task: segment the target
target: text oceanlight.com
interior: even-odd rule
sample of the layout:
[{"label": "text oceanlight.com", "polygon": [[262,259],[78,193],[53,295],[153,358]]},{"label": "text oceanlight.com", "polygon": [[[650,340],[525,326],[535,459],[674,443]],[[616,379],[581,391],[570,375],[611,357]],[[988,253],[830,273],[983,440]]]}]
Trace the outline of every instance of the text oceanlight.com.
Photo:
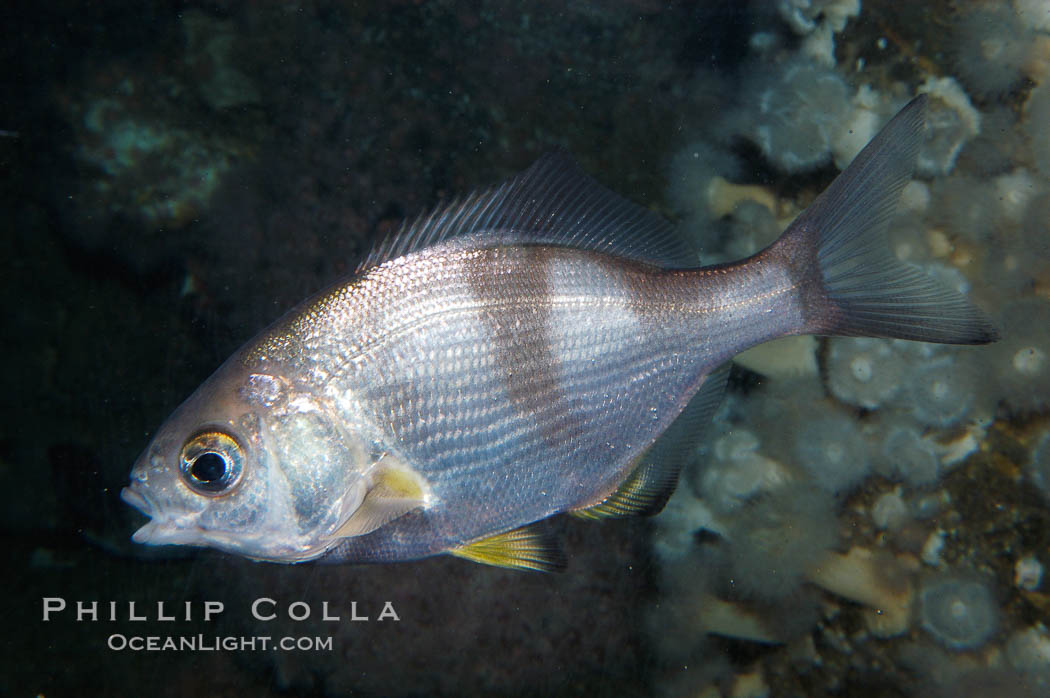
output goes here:
[{"label": "text oceanlight.com", "polygon": [[287,651],[331,651],[333,647],[333,637],[284,636],[276,639],[269,636],[208,636],[203,634],[183,636],[143,636],[114,633],[107,638],[107,645],[110,650],[119,651],[260,651],[276,650]]}]

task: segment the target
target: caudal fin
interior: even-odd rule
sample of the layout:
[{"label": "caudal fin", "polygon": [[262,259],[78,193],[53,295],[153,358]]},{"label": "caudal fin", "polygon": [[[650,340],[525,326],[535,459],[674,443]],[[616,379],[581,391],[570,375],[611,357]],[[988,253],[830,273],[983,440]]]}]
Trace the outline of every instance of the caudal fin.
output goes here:
[{"label": "caudal fin", "polygon": [[874,336],[956,344],[982,344],[997,340],[999,334],[984,314],[960,294],[948,288],[916,266],[903,263],[890,254],[885,235],[903,189],[912,176],[924,128],[927,98],[922,94],[905,106],[795,222],[779,241],[789,255],[802,249],[814,250],[820,279],[811,279],[818,288],[806,294],[813,302],[808,310],[812,333],[851,336]]}]

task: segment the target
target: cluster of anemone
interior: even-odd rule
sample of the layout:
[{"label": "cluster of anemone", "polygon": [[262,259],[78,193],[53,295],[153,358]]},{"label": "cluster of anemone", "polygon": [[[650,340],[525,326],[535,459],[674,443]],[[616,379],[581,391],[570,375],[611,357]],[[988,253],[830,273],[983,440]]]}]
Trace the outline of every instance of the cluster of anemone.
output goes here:
[{"label": "cluster of anemone", "polygon": [[678,487],[665,506],[655,523],[651,544],[654,552],[665,566],[672,566],[689,559],[696,554],[696,533],[713,527],[710,511],[700,503],[686,487]]},{"label": "cluster of anemone", "polygon": [[789,485],[766,493],[735,512],[726,528],[727,554],[733,588],[744,597],[771,600],[781,599],[794,593],[812,567],[822,561],[838,541],[836,516],[833,500],[817,489],[806,485]]},{"label": "cluster of anemone", "polygon": [[1050,192],[1038,194],[1027,204],[1021,223],[1021,234],[1026,248],[1034,253],[1032,256],[1045,260],[1050,256],[1050,240],[1047,235],[1048,225],[1050,221]]},{"label": "cluster of anemone", "polygon": [[780,224],[769,207],[752,199],[741,201],[734,206],[729,224],[727,239],[721,246],[724,256],[728,260],[740,259],[755,253],[769,244],[782,232]]},{"label": "cluster of anemone", "polygon": [[981,132],[966,144],[963,156],[969,173],[981,176],[993,176],[1007,172],[1014,167],[1017,155],[1027,149],[1023,132],[1018,128],[1019,113],[1008,105],[998,104],[986,105],[981,111]]},{"label": "cluster of anemone", "polygon": [[[922,427],[945,428],[958,424],[971,414],[982,389],[980,366],[974,354],[923,344],[909,346],[902,343],[870,338],[837,338],[829,341],[825,370],[827,387],[831,395],[843,403],[868,410],[888,408],[907,413]],[[898,434],[884,447],[897,452],[902,446],[904,437]]]},{"label": "cluster of anemone", "polygon": [[870,444],[853,414],[826,398],[816,377],[803,377],[773,381],[761,400],[752,400],[748,405],[747,417],[759,432],[768,436],[769,451],[792,472],[794,481],[810,484],[833,499],[850,493],[867,478],[871,470]]},{"label": "cluster of anemone", "polygon": [[1013,633],[1006,644],[1005,652],[1007,660],[1014,669],[1034,675],[1033,678],[1038,677],[1040,683],[1045,692],[1050,686],[1050,635],[1044,625],[1040,624]]},{"label": "cluster of anemone", "polygon": [[834,338],[829,341],[826,368],[828,389],[834,397],[848,404],[867,409],[876,409],[894,397],[900,390],[905,368],[901,358],[888,340],[875,338]]},{"label": "cluster of anemone", "polygon": [[1036,443],[1031,452],[1030,459],[1025,468],[1026,477],[1049,502],[1050,500],[1050,433],[1045,433]]},{"label": "cluster of anemone", "polygon": [[886,94],[875,91],[868,85],[861,85],[850,101],[850,107],[832,141],[831,145],[835,165],[841,170],[846,168],[849,164],[899,109],[903,105]]},{"label": "cluster of anemone", "polygon": [[1046,138],[1046,124],[1050,123],[1050,79],[1032,90],[1024,107],[1024,127],[1029,143],[1028,151],[1036,169],[1045,176],[1050,176],[1050,138]]},{"label": "cluster of anemone", "polygon": [[955,425],[970,413],[981,387],[977,365],[972,354],[950,352],[923,364],[910,373],[907,394],[912,416],[921,424],[932,427],[946,427]]},{"label": "cluster of anemone", "polygon": [[734,179],[739,172],[739,164],[730,152],[705,140],[695,140],[682,148],[672,157],[668,171],[668,200],[677,216],[686,220],[695,219],[705,220],[711,217],[709,191],[713,179],[717,177]]},{"label": "cluster of anemone", "polygon": [[963,575],[947,574],[933,577],[925,581],[919,593],[921,625],[938,642],[949,649],[958,650],[975,648],[984,644],[997,629],[999,620],[998,604],[989,586],[981,580]]},{"label": "cluster of anemone", "polygon": [[961,176],[938,179],[933,188],[932,222],[943,229],[952,238],[959,238],[982,243],[991,240],[1000,220],[997,192],[983,179]]},{"label": "cluster of anemone", "polygon": [[780,68],[778,73],[751,89],[754,106],[747,121],[744,134],[756,144],[767,159],[780,170],[790,173],[809,170],[822,166],[830,160],[832,143],[841,124],[850,110],[849,90],[846,84],[836,71],[822,67],[811,61],[800,59],[789,62]]},{"label": "cluster of anemone", "polygon": [[[994,641],[1005,662],[973,679],[985,688],[1010,685],[1023,672],[1050,670],[1050,634],[1041,626],[1018,629],[1003,619],[993,581],[961,569],[980,562],[953,558],[950,527],[942,523],[945,513],[967,515],[943,483],[946,472],[962,460],[960,442],[980,443],[982,426],[998,404],[1000,418],[1029,417],[1050,411],[1050,302],[1044,298],[1050,278],[1050,137],[1050,80],[1032,74],[1033,45],[1041,40],[1050,47],[1050,1],[1012,0],[1003,3],[983,2],[959,10],[944,44],[953,76],[919,78],[913,89],[929,95],[928,115],[914,182],[908,186],[888,235],[892,252],[901,260],[919,264],[946,285],[967,295],[973,282],[980,306],[993,311],[1002,340],[986,348],[955,347],[865,338],[821,339],[819,377],[792,383],[745,363],[766,381],[737,406],[743,419],[711,441],[694,484],[694,506],[706,509],[719,540],[716,570],[704,582],[727,598],[780,606],[805,583],[821,586],[813,574],[836,556],[838,507],[855,507],[880,488],[866,508],[873,526],[892,544],[911,545],[915,567],[908,567],[907,630],[914,643],[951,662]],[[806,52],[806,37],[792,49],[783,41],[760,58],[780,62],[742,85],[740,100],[745,110],[721,129],[751,141],[770,166],[788,175],[834,164],[841,169],[905,100],[902,89],[881,83],[864,88],[862,70],[840,70]],[[741,258],[777,234],[785,203],[770,207],[753,198],[720,211],[720,251],[728,257]],[[1033,438],[1023,480],[1050,501],[1050,435]],[[817,36],[824,2],[785,0],[776,9],[800,37]],[[699,179],[713,182],[721,155],[715,147]],[[675,162],[679,172],[701,157],[702,145]],[[971,689],[960,671],[937,682]],[[873,471],[893,484],[873,479],[861,494],[857,490]],[[940,571],[917,572],[923,563]]]},{"label": "cluster of anemone", "polygon": [[1008,3],[984,3],[973,9],[961,12],[952,28],[954,43],[953,62],[956,73],[971,92],[983,98],[992,98],[1002,96],[1018,86],[1024,78],[1023,70],[1029,58],[1033,35],[1021,18]]},{"label": "cluster of anemone", "polygon": [[1043,188],[1031,174],[1025,168],[1018,168],[1003,174],[995,178],[995,191],[998,199],[1000,211],[1005,221],[1011,224],[1021,223],[1025,218],[1032,203],[1042,192]]},{"label": "cluster of anemone", "polygon": [[[920,263],[928,261],[931,257],[931,250],[925,225],[920,217],[922,211],[910,211],[898,217],[887,233],[887,240],[890,250],[900,261],[908,263]],[[924,200],[914,205],[928,205],[930,197],[929,188],[924,185],[913,187],[906,187],[902,199],[902,209],[909,191],[916,192],[918,196],[923,196]]]},{"label": "cluster of anemone", "polygon": [[907,421],[891,419],[875,455],[877,472],[894,481],[904,482],[910,486],[919,487],[926,486],[936,482],[940,474],[940,461],[934,444],[917,428]]},{"label": "cluster of anemone", "polygon": [[814,484],[829,493],[837,495],[847,494],[863,482],[870,472],[871,464],[868,445],[859,428],[856,420],[850,416],[837,410],[828,410],[826,414],[815,415],[796,426],[793,442],[793,452],[799,464]]},{"label": "cluster of anemone", "polygon": [[981,132],[981,117],[960,85],[952,77],[936,78],[931,77],[918,88],[919,92],[926,93],[929,98],[926,123],[926,135],[918,155],[917,172],[924,176],[935,176],[948,174],[953,170],[957,158],[963,147]]},{"label": "cluster of anemone", "polygon": [[[983,265],[985,280],[1001,305],[1026,293],[1037,283],[1050,278],[1050,236],[1047,231],[1050,218],[1050,194],[1045,183],[1033,183],[1031,194],[1023,203],[1008,214],[1004,211],[1004,217],[1009,216],[1010,235],[1003,241],[1007,244],[993,244]],[[1018,193],[1001,191],[999,196],[1008,197]],[[1014,182],[1019,186],[1023,186],[1023,180],[1018,179]]]},{"label": "cluster of anemone", "polygon": [[884,492],[874,503],[871,512],[871,519],[879,530],[894,530],[900,528],[910,517],[910,511],[907,503],[898,492],[894,491]]},{"label": "cluster of anemone", "polygon": [[998,325],[1003,337],[998,343],[989,347],[984,364],[992,368],[985,388],[1002,400],[1011,413],[1023,415],[1043,410],[1050,406],[1050,302],[1037,298],[1028,298],[1011,303],[1001,314]]},{"label": "cluster of anemone", "polygon": [[712,447],[708,450],[702,469],[696,478],[695,488],[701,499],[715,510],[725,512],[734,510],[751,499],[766,491],[777,488],[790,480],[790,475],[781,464],[763,455],[759,450],[760,442],[756,434],[748,429],[736,428],[728,431],[712,441]]},{"label": "cluster of anemone", "polygon": [[776,7],[779,16],[793,32],[802,38],[799,50],[801,54],[823,65],[831,67],[835,64],[835,46],[834,35],[844,29],[848,21],[858,16],[861,9],[860,0],[777,0]]}]

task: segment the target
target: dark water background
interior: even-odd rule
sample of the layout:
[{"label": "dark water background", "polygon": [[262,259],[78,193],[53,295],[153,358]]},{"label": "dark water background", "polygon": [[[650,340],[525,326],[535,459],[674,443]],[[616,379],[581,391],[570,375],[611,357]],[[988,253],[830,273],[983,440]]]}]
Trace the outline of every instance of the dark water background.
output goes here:
[{"label": "dark water background", "polygon": [[[350,272],[374,239],[440,199],[498,181],[553,148],[566,148],[605,185],[639,203],[666,212],[667,161],[683,141],[682,125],[717,117],[740,103],[739,83],[758,67],[747,61],[749,37],[768,30],[794,42],[763,2],[405,2],[358,3],[17,3],[3,12],[0,130],[4,323],[0,429],[0,524],[7,558],[0,576],[0,695],[653,695],[672,670],[657,659],[644,609],[659,604],[646,520],[594,524],[560,521],[571,563],[563,576],[513,573],[443,558],[383,567],[262,565],[214,553],[142,549],[128,540],[141,518],[118,500],[132,463],[160,422],[236,347],[309,293]],[[333,650],[289,652],[131,652],[106,647],[112,634],[332,637]],[[846,46],[892,28],[907,46],[953,6],[941,1],[902,17],[890,2],[868,2],[863,21],[839,38]],[[795,677],[782,684],[816,695],[903,695],[907,688],[845,665],[837,679]],[[828,182],[831,165],[789,180],[744,143],[736,144],[748,180],[791,191]],[[118,603],[121,621],[76,622],[72,609],[42,622],[43,597]],[[714,649],[740,668],[762,660],[763,646],[724,640]],[[281,617],[269,623],[253,619],[248,606],[258,597],[274,598]],[[178,609],[193,601],[194,621],[155,620],[159,599]],[[206,624],[198,615],[204,600],[224,601],[223,616]],[[312,618],[293,623],[283,613],[296,600],[311,604]],[[384,601],[393,602],[401,621],[376,620]],[[335,623],[318,620],[324,601],[344,619]],[[127,621],[129,600],[151,620]],[[349,622],[351,601],[370,622]],[[907,80],[907,61],[888,68]],[[716,78],[697,83],[699,69]]]},{"label": "dark water background", "polygon": [[[7,545],[1,690],[4,695],[306,695],[352,691],[359,695],[645,693],[647,660],[640,639],[642,602],[650,586],[640,524],[570,528],[573,570],[557,577],[515,574],[443,559],[382,568],[264,566],[209,553],[168,555],[136,549],[127,539],[140,519],[116,497],[133,460],[164,417],[237,346],[308,293],[350,271],[375,236],[443,197],[499,180],[553,147],[567,147],[612,186],[644,202],[660,194],[659,161],[682,105],[675,93],[699,59],[732,62],[736,51],[726,37],[747,13],[654,3],[418,3],[148,3],[25,3],[5,13],[3,128],[18,134],[0,139],[4,225],[5,361],[0,459],[3,535]],[[112,652],[105,643],[112,633],[334,636],[333,652]],[[227,606],[220,622],[75,622],[72,611],[42,623],[42,597],[89,601],[138,601],[152,612],[157,601],[223,600]],[[342,611],[343,623],[255,621],[248,606],[257,596],[312,603],[315,619],[324,600]],[[394,602],[401,623],[347,623],[350,599],[375,618],[383,601]],[[192,198],[201,179],[219,167],[221,181],[205,203]]]}]

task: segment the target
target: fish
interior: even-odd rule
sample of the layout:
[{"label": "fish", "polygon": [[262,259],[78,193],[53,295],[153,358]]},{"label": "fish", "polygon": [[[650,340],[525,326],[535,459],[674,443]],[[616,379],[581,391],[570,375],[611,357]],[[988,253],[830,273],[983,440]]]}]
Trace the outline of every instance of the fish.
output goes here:
[{"label": "fish", "polygon": [[151,519],[132,535],[139,544],[204,546],[262,561],[380,563],[413,560],[446,553],[486,564],[525,570],[562,570],[567,560],[544,521],[560,513],[595,519],[658,513],[675,488],[682,463],[722,399],[732,356],[755,345],[787,335],[871,336],[956,344],[984,344],[999,337],[984,313],[964,297],[890,254],[885,233],[923,141],[927,98],[922,94],[905,106],[838,177],[765,249],[741,261],[704,267],[667,221],[600,186],[563,153],[550,154],[504,183],[437,207],[376,246],[353,275],[305,300],[238,350],[164,422],[134,466],[121,498]]}]

